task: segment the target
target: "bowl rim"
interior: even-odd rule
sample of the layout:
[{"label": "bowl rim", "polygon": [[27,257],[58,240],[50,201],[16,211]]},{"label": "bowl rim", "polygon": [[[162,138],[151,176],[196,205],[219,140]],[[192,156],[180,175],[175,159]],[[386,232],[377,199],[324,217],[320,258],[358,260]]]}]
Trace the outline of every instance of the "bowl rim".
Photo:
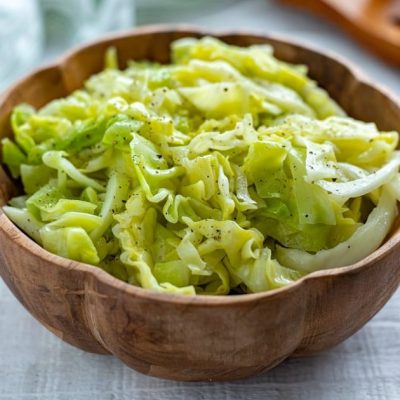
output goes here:
[{"label": "bowl rim", "polygon": [[[263,292],[235,295],[188,295],[159,292],[133,285],[118,279],[99,267],[65,258],[49,252],[39,245],[22,231],[8,218],[0,206],[0,230],[19,246],[23,248],[34,256],[68,270],[82,273],[113,289],[120,290],[129,295],[148,301],[160,301],[164,303],[197,306],[216,306],[239,305],[246,303],[277,298],[299,289],[315,280],[330,279],[348,274],[355,274],[363,269],[373,265],[396,249],[400,244],[400,229],[396,229],[395,233],[377,249],[369,255],[356,263],[341,267],[315,271],[306,275],[294,282],[280,288],[270,290]],[[198,26],[187,24],[158,24],[143,26],[106,35],[67,51],[53,61],[35,69],[18,80],[0,95],[0,108],[11,93],[34,75],[45,73],[56,68],[62,71],[65,64],[73,57],[81,52],[115,40],[126,39],[130,37],[150,34],[183,33],[190,35],[211,36],[224,40],[224,38],[245,35],[261,39],[273,40],[319,54],[345,67],[356,82],[362,84],[380,92],[400,108],[400,99],[387,88],[380,84],[373,83],[362,71],[346,58],[331,51],[326,51],[308,43],[297,39],[293,40],[290,36],[271,34],[251,29],[241,30],[231,29],[227,30],[203,28]]]}]

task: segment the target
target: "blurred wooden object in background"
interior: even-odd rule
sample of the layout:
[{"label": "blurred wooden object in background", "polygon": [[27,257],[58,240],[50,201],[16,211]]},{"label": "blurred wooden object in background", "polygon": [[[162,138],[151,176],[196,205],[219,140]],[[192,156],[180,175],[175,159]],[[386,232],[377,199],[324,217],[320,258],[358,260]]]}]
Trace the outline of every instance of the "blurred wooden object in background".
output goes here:
[{"label": "blurred wooden object in background", "polygon": [[400,0],[281,0],[282,3],[290,4],[310,10],[333,21],[353,36],[359,41],[377,54],[395,65],[400,66]]}]

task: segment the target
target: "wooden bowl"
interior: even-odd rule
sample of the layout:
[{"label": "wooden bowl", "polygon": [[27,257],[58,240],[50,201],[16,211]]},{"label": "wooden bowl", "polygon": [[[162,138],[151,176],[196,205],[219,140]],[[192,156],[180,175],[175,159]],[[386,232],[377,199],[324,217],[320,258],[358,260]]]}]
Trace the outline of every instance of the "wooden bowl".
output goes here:
[{"label": "wooden bowl", "polygon": [[[7,285],[31,314],[52,332],[67,342],[86,351],[105,354],[113,354],[129,366],[145,374],[179,380],[226,380],[246,377],[271,368],[290,356],[308,355],[332,347],[356,332],[383,306],[398,287],[400,280],[399,258],[400,246],[399,219],[386,241],[377,251],[354,265],[313,273],[284,288],[264,293],[221,297],[166,295],[132,286],[114,278],[98,268],[50,254],[26,236],[1,211],[0,218],[0,273]],[[0,98],[0,131],[2,136],[10,135],[9,113],[16,104],[26,102],[39,107],[80,87],[88,77],[102,69],[104,52],[111,45],[117,48],[121,67],[130,59],[149,59],[167,63],[170,43],[179,37],[213,35],[229,43],[244,46],[259,43],[272,44],[278,58],[291,62],[308,64],[311,75],[342,105],[350,115],[359,119],[376,122],[381,129],[400,129],[400,102],[368,82],[344,62],[306,47],[273,37],[236,33],[215,34],[191,28],[148,27],[109,37],[73,51],[53,65],[35,72],[23,79]],[[15,184],[0,170],[0,198],[2,205],[12,196]]]}]

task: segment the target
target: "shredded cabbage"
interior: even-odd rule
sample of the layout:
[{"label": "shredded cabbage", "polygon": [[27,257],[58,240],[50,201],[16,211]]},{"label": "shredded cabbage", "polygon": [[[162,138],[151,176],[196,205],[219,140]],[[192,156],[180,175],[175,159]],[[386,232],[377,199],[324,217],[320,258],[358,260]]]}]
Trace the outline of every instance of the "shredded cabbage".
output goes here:
[{"label": "shredded cabbage", "polygon": [[24,194],[11,200],[3,210],[12,221],[47,250],[61,256],[98,266],[121,280],[152,290],[171,293],[220,295],[266,291],[284,286],[313,271],[352,264],[367,256],[383,242],[395,219],[400,198],[400,153],[396,151],[398,132],[380,132],[374,124],[357,121],[347,116],[325,91],[309,78],[305,67],[286,63],[275,58],[269,46],[256,45],[245,48],[234,47],[209,37],[200,39],[186,38],[172,43],[171,64],[161,65],[149,62],[131,62],[125,71],[119,70],[115,49],[107,51],[105,70],[91,77],[81,89],[38,110],[28,105],[19,105],[10,116],[15,139],[2,139],[3,160],[13,177],[21,179]]}]

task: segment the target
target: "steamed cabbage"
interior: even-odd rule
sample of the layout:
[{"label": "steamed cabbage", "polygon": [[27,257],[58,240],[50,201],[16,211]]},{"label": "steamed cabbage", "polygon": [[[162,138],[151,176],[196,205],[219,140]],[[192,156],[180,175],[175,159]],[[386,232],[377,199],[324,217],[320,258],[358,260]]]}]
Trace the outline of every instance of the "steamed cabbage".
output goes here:
[{"label": "steamed cabbage", "polygon": [[172,43],[171,64],[164,65],[148,62],[131,62],[124,71],[119,70],[114,48],[107,53],[105,70],[87,80],[83,88],[38,110],[24,104],[15,108],[10,119],[15,138],[2,140],[3,160],[13,177],[21,179],[24,193],[2,208],[10,219],[45,249],[58,255],[94,265],[131,284],[162,292],[189,294],[215,294],[260,292],[284,286],[313,271],[352,264],[367,256],[381,244],[391,227],[397,212],[396,202],[400,199],[400,154],[396,149],[399,135],[395,132],[380,132],[374,124],[361,122],[346,116],[339,106],[307,76],[307,68],[278,61],[269,46],[259,45],[242,48],[227,45],[213,38],[186,39]]}]

